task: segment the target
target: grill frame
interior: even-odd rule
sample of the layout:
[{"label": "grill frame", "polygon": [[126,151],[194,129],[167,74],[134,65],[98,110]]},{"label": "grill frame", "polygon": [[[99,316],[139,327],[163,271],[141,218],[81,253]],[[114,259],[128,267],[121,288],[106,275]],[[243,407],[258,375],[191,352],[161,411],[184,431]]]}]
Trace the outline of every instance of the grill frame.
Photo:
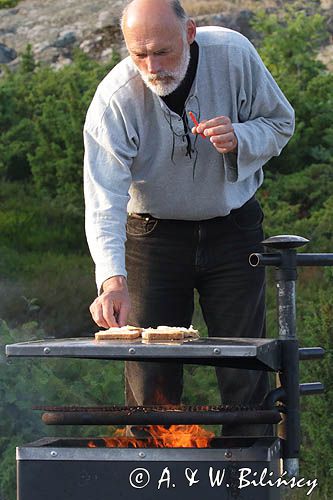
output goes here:
[{"label": "grill frame", "polygon": [[[43,438],[16,448],[16,458],[20,461],[38,460],[49,461],[69,461],[74,459],[80,461],[90,460],[95,461],[106,460],[104,461],[132,460],[141,462],[165,459],[175,461],[197,460],[206,461],[219,460],[223,454],[225,461],[231,462],[249,460],[261,462],[279,458],[281,447],[280,440],[274,436],[270,437],[237,438],[233,437],[212,438],[216,444],[208,448],[107,448],[101,444],[102,438]],[[96,448],[88,448],[88,441],[100,441],[101,446]]]},{"label": "grill frame", "polygon": [[[249,487],[239,490],[239,469],[248,468],[259,477],[263,470],[267,469],[267,478],[271,472],[275,478],[279,477],[280,447],[280,439],[272,438],[252,438],[253,445],[248,445],[249,438],[223,438],[223,446],[216,448],[195,449],[191,448],[161,448],[157,449],[145,448],[136,449],[122,448],[88,448],[75,446],[75,439],[53,439],[45,438],[17,449],[18,490],[17,500],[57,500],[61,498],[75,500],[107,500],[111,499],[148,500],[155,498],[162,500],[173,500],[180,497],[185,500],[202,500],[203,496],[212,500],[226,500],[234,497],[240,500],[279,500],[279,489],[270,487]],[[150,482],[146,487],[137,489],[131,484],[132,473],[138,469],[148,471]],[[208,479],[210,466],[215,470],[225,471],[225,479],[220,486],[212,487]],[[170,471],[172,480],[168,488],[165,483],[158,490],[158,481],[167,467]],[[200,478],[200,483],[190,486],[184,475],[186,470],[194,471],[199,470],[195,478]],[[68,446],[59,446],[59,442],[63,443]],[[63,481],[58,481],[60,473]]]}]

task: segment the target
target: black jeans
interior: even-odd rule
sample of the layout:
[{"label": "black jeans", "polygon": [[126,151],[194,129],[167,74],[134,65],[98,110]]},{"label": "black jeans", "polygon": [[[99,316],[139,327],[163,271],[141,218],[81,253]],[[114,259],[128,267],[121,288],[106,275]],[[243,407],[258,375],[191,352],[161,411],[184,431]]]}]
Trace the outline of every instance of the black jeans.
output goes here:
[{"label": "black jeans", "polygon": [[[127,224],[126,262],[128,273],[128,283],[132,306],[128,323],[146,328],[162,325],[190,327],[194,306],[194,289],[198,290],[201,309],[208,328],[208,335],[216,337],[265,337],[265,268],[252,268],[247,261],[251,252],[262,252],[263,233],[262,228],[263,215],[259,202],[252,197],[243,207],[232,211],[229,216],[200,221],[163,220],[154,218],[146,214],[129,216]],[[138,362],[131,361],[125,364],[126,401],[127,405],[180,404],[183,386],[183,365],[178,363]],[[223,404],[260,404],[269,389],[267,373],[253,370],[243,370],[231,368],[216,368],[217,378]],[[228,425],[223,428],[223,435],[256,435],[268,433],[268,426],[257,425],[245,426]]]}]

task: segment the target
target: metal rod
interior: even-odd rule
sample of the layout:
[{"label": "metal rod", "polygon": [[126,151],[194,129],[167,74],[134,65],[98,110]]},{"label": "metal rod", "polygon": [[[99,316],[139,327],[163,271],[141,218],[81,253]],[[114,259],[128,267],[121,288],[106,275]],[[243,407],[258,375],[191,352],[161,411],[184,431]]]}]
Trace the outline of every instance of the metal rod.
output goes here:
[{"label": "metal rod", "polygon": [[289,281],[279,280],[277,283],[277,297],[278,317],[279,339],[284,340],[292,339],[296,338],[296,299],[295,301],[296,293],[296,285],[295,281]]},{"label": "metal rod", "polygon": [[333,266],[333,254],[331,253],[321,253],[323,254],[317,253],[304,253],[300,254],[297,254],[297,265],[300,266]]},{"label": "metal rod", "polygon": [[[283,369],[280,375],[281,382],[286,394],[285,403],[287,411],[286,413],[285,440],[283,450],[283,458],[285,462],[285,469],[290,476],[294,475],[295,469],[291,472],[286,466],[286,459],[291,459],[298,460],[300,449],[300,396],[299,373],[299,348],[297,339],[292,340],[287,340],[282,343],[282,361]],[[295,462],[287,462],[287,463],[293,463],[295,467]]]},{"label": "metal rod", "polygon": [[278,409],[273,410],[247,411],[241,412],[237,411],[223,412],[212,412],[204,411],[189,413],[185,413],[174,411],[153,412],[141,413],[120,411],[116,412],[66,412],[44,413],[41,420],[48,425],[154,425],[178,425],[203,424],[207,425],[222,424],[256,424],[265,423],[276,424],[282,419]]},{"label": "metal rod", "polygon": [[321,359],[323,358],[325,354],[325,350],[323,348],[319,347],[309,347],[305,348],[300,348],[299,351],[299,359],[302,360],[306,360]]},{"label": "metal rod", "polygon": [[[285,424],[285,439],[282,453],[285,470],[289,476],[297,476],[299,472],[300,428],[300,412],[299,361],[300,356],[296,328],[296,296],[297,262],[296,248],[305,244],[308,240],[295,236],[282,235],[263,241],[264,245],[279,251],[280,261],[276,270],[277,302],[279,337],[281,341],[282,361],[282,367],[280,375],[281,384],[285,392],[286,419]],[[256,261],[260,262],[260,258]]]},{"label": "metal rod", "polygon": [[252,267],[263,266],[279,266],[281,261],[281,257],[280,254],[274,253],[276,254],[267,254],[269,253],[262,254],[258,253],[254,253],[249,256],[249,262]]},{"label": "metal rod", "polygon": [[[333,266],[333,253],[302,253],[296,255],[296,262],[297,266]],[[254,253],[249,256],[249,262],[252,267],[263,266],[273,266],[278,267],[281,263],[281,257],[279,253],[266,253],[262,254],[258,253]]]},{"label": "metal rod", "polygon": [[290,478],[297,477],[299,474],[299,459],[293,458],[286,458],[288,459],[284,459],[284,468]]},{"label": "metal rod", "polygon": [[323,384],[319,382],[314,382],[312,383],[308,383],[300,384],[300,395],[303,396],[314,395],[323,393],[325,390],[325,388]]},{"label": "metal rod", "polygon": [[[286,392],[284,388],[280,386],[273,390],[269,392],[265,398],[264,403],[264,409],[270,409],[274,408],[275,404],[278,402],[286,403]],[[319,382],[315,382],[313,383],[304,383],[299,385],[299,390],[300,396],[306,396],[320,394],[324,392],[325,388],[323,384]]]},{"label": "metal rod", "polygon": [[300,404],[299,381],[299,347],[297,339],[296,324],[296,281],[297,277],[296,250],[293,248],[281,249],[281,264],[276,273],[279,337],[281,341],[282,351],[282,366],[281,381],[286,394],[285,400],[287,411],[286,417],[285,434],[286,438],[283,449],[284,468],[290,477],[298,475],[299,467],[300,437],[300,412],[299,408]]}]

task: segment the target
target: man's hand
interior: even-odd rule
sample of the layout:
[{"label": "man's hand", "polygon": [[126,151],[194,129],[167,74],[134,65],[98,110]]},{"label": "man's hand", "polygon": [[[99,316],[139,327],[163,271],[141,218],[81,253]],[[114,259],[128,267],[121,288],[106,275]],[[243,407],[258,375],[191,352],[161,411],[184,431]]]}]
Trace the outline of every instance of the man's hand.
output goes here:
[{"label": "man's hand", "polygon": [[221,116],[209,120],[200,122],[198,126],[192,128],[192,133],[197,134],[201,133],[210,138],[210,140],[216,149],[219,153],[223,153],[236,152],[238,143],[230,118],[225,116]]},{"label": "man's hand", "polygon": [[90,307],[91,314],[94,320],[97,325],[105,328],[126,326],[127,322],[127,318],[130,308],[130,300],[125,276],[114,276],[105,281],[102,286],[103,291],[101,295],[96,298]]}]

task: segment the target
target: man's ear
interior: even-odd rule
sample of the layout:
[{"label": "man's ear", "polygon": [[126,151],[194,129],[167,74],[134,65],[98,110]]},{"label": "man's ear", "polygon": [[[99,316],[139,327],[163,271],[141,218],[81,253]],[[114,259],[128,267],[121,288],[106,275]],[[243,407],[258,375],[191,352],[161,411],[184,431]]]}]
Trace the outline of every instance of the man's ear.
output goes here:
[{"label": "man's ear", "polygon": [[196,25],[194,20],[193,19],[189,19],[187,22],[187,40],[189,44],[192,44],[195,38],[196,34]]}]

